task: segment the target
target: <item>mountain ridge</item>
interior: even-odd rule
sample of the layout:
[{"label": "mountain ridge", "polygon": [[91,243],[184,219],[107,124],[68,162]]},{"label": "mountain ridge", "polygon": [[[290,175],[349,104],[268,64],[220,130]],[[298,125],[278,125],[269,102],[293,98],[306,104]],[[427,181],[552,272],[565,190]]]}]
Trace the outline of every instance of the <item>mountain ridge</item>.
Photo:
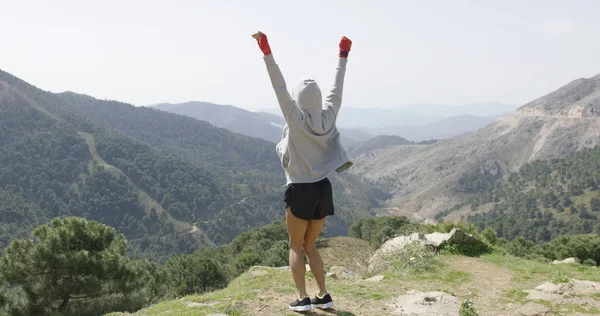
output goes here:
[{"label": "mountain ridge", "polygon": [[[395,215],[404,215],[419,220],[424,220],[462,201],[466,196],[457,184],[463,174],[471,172],[479,173],[496,180],[502,180],[508,172],[515,172],[525,163],[533,160],[558,158],[580,149],[594,147],[600,143],[600,117],[593,116],[583,117],[570,117],[566,116],[554,117],[516,115],[502,117],[476,132],[471,132],[426,146],[398,146],[378,151],[369,156],[363,155],[355,160],[355,167],[352,171],[355,175],[385,188],[392,196],[385,205],[385,212]],[[563,95],[554,91],[536,101],[551,104],[568,103],[569,99],[562,99]],[[575,108],[579,105],[570,102]]]}]

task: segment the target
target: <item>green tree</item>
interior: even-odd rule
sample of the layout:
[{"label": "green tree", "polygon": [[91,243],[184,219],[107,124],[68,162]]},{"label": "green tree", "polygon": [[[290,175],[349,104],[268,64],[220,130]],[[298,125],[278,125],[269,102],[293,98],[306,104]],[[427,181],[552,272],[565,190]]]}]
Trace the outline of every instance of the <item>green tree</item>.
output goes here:
[{"label": "green tree", "polygon": [[16,239],[11,242],[0,262],[0,275],[11,285],[20,287],[24,292],[28,301],[29,314],[41,315],[58,312],[65,314],[82,314],[82,309],[87,310],[89,301],[130,293],[141,288],[143,284],[136,281],[138,276],[130,266],[129,260],[125,258],[126,242],[123,236],[115,234],[114,229],[96,222],[74,217],[55,219],[48,225],[42,225],[34,230],[30,239]]},{"label": "green tree", "polygon": [[496,243],[497,237],[496,232],[492,229],[488,227],[481,232],[482,237],[490,244],[493,245]]},{"label": "green tree", "polygon": [[200,293],[221,288],[227,285],[227,275],[216,261],[208,258],[204,258],[194,255],[179,255],[174,257],[169,258],[165,264],[165,269],[174,294],[181,296],[196,293]]},{"label": "green tree", "polygon": [[594,212],[600,212],[600,199],[599,197],[595,197],[593,198],[592,198],[590,203],[591,205],[591,210]]}]

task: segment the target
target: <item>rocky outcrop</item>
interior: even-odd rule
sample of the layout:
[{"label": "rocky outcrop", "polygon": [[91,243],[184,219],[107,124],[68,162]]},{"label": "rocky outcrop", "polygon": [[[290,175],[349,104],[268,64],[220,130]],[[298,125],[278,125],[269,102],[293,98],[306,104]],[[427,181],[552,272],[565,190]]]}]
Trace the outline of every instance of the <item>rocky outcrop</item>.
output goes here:
[{"label": "rocky outcrop", "polygon": [[555,91],[531,102],[517,109],[517,115],[523,116],[560,117],[580,118],[587,117],[600,117],[600,74],[590,78],[583,78],[575,80]]},{"label": "rocky outcrop", "polygon": [[326,275],[334,279],[341,280],[352,279],[357,277],[357,275],[353,272],[344,267],[338,266],[332,266],[329,270],[329,271]]},{"label": "rocky outcrop", "polygon": [[555,301],[564,299],[566,296],[581,295],[595,295],[600,294],[600,282],[594,282],[590,281],[573,279],[566,283],[562,283],[556,284],[549,282],[542,284],[534,289],[524,291],[528,293],[527,300],[536,300]]},{"label": "rocky outcrop", "polygon": [[369,262],[369,271],[373,272],[383,270],[387,266],[389,259],[399,252],[404,250],[408,245],[417,245],[423,247],[428,247],[434,249],[439,249],[448,243],[454,244],[471,245],[483,245],[482,241],[471,235],[464,232],[458,228],[454,228],[450,233],[440,233],[436,232],[429,234],[417,233],[407,236],[398,236],[387,241],[377,250]]},{"label": "rocky outcrop", "polygon": [[449,233],[441,233],[435,232],[431,234],[424,235],[428,242],[438,248],[439,248],[448,243],[462,244],[471,245],[475,245],[482,244],[482,241],[469,234],[466,233],[459,229],[455,228]]},{"label": "rocky outcrop", "polygon": [[543,305],[535,303],[530,302],[520,307],[516,310],[517,314],[517,315],[524,316],[540,316],[553,315],[553,314],[549,308]]},{"label": "rocky outcrop", "polygon": [[579,263],[579,260],[576,258],[567,258],[563,260],[555,260],[551,263],[552,265],[567,264],[575,264]]}]

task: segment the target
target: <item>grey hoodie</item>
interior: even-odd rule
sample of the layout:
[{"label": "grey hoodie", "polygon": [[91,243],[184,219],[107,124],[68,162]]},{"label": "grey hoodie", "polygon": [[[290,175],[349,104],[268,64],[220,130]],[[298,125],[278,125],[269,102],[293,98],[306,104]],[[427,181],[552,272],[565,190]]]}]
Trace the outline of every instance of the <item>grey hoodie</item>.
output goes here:
[{"label": "grey hoodie", "polygon": [[349,168],[352,164],[340,142],[340,134],[336,127],[336,119],[341,106],[343,87],[347,58],[339,58],[334,86],[323,105],[321,92],[318,85],[314,80],[306,78],[299,81],[294,90],[294,99],[290,96],[282,74],[272,55],[268,54],[264,58],[270,78],[283,114],[287,123],[283,130],[282,139],[276,148],[286,175],[287,183],[314,183],[326,178],[335,172],[341,172]]}]

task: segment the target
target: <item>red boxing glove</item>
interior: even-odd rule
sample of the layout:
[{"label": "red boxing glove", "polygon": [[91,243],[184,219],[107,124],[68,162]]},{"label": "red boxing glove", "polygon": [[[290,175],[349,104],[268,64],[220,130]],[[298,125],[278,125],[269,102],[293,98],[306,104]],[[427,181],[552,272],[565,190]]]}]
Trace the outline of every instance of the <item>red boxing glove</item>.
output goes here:
[{"label": "red boxing glove", "polygon": [[261,32],[259,32],[251,36],[256,39],[259,47],[265,56],[271,54],[271,49],[266,35]]},{"label": "red boxing glove", "polygon": [[349,53],[351,49],[352,41],[346,37],[345,36],[340,40],[339,47],[340,51],[339,52],[339,57],[343,58],[347,58]]}]

